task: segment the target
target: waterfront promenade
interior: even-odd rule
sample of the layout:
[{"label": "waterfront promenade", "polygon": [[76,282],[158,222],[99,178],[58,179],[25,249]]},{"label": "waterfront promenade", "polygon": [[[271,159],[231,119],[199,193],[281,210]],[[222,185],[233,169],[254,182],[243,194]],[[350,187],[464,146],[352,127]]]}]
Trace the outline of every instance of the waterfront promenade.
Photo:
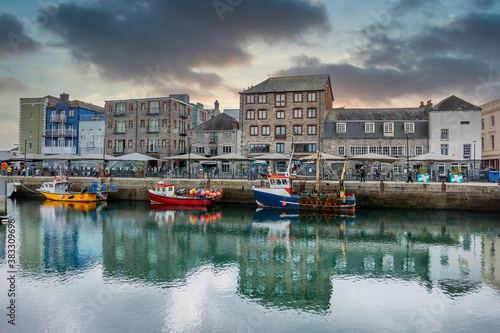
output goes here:
[{"label": "waterfront promenade", "polygon": [[[500,211],[500,186],[496,183],[475,182],[461,183],[442,183],[438,182],[424,183],[408,183],[400,181],[369,181],[362,183],[358,181],[345,181],[345,189],[347,193],[354,193],[357,198],[357,208],[451,209],[456,210],[477,210]],[[223,196],[220,201],[221,204],[241,204],[256,205],[251,187],[269,186],[266,180],[218,179],[171,179],[167,181],[175,184],[177,188],[222,188]],[[161,178],[121,178],[113,177],[112,181],[119,191],[111,194],[109,200],[128,200],[149,201],[148,189],[152,189]],[[14,196],[23,197],[42,198],[41,194],[32,192],[44,182],[51,181],[53,177],[1,177],[13,181],[19,181],[22,185],[18,189]],[[73,177],[69,179],[73,183],[72,188],[77,191],[83,186],[88,186],[98,179],[86,177]],[[339,189],[338,181],[321,181],[320,186],[320,191],[334,191]],[[294,190],[313,190],[315,185],[313,181],[302,182],[296,181],[294,185]]]}]

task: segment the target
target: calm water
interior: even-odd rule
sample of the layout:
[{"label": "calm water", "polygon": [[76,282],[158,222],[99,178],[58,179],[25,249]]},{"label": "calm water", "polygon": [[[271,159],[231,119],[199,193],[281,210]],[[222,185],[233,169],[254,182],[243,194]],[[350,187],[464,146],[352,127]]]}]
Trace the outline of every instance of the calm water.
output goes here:
[{"label": "calm water", "polygon": [[[8,286],[2,281],[0,293],[1,311],[0,332],[330,332],[334,331],[363,332],[437,331],[442,332],[498,332],[500,328],[500,255],[495,250],[500,244],[500,222],[497,214],[411,211],[357,211],[355,219],[332,216],[300,216],[279,211],[257,210],[245,207],[219,207],[211,213],[151,209],[149,203],[111,202],[104,206],[64,205],[17,199],[9,202],[11,212],[16,220],[17,263],[16,328],[7,323]],[[5,282],[7,274],[6,230],[4,225],[0,230],[0,278]]]}]

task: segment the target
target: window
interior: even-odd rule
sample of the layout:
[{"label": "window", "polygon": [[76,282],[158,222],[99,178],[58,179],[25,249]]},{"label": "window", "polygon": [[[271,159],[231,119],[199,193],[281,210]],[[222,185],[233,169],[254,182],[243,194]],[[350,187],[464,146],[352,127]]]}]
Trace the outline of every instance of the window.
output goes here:
[{"label": "window", "polygon": [[294,102],[302,102],[303,97],[302,93],[294,93]]},{"label": "window", "polygon": [[469,125],[470,123],[470,121],[461,121],[460,124],[463,125]]},{"label": "window", "polygon": [[223,148],[223,153],[226,154],[231,153],[231,146],[225,146],[221,147]]},{"label": "window", "polygon": [[345,146],[341,146],[337,147],[337,155],[340,156],[345,156]]},{"label": "window", "polygon": [[255,119],[255,111],[253,110],[247,110],[246,113],[246,119]]},{"label": "window", "polygon": [[195,150],[196,154],[204,155],[205,151],[204,148],[206,147],[195,147]]},{"label": "window", "polygon": [[282,107],[286,105],[286,95],[284,94],[276,94],[275,97],[275,106],[280,107]]},{"label": "window", "polygon": [[267,117],[267,111],[265,110],[259,110],[258,113],[258,119],[266,119]]},{"label": "window", "polygon": [[266,103],[267,101],[267,95],[265,94],[259,94],[258,97],[258,102],[261,103]]},{"label": "window", "polygon": [[414,133],[415,129],[415,127],[413,122],[405,122],[404,125],[404,129],[405,133]]},{"label": "window", "polygon": [[117,105],[116,115],[125,115],[126,113],[126,104],[124,103],[117,103],[116,107]]},{"label": "window", "polygon": [[262,135],[270,135],[270,126],[262,126]]},{"label": "window", "polygon": [[30,113],[30,120],[33,120],[33,113]]},{"label": "window", "polygon": [[308,135],[316,135],[316,125],[308,125]]},{"label": "window", "polygon": [[33,133],[30,129],[29,136],[32,137],[33,137]]},{"label": "window", "polygon": [[345,133],[346,131],[346,123],[337,123],[336,126],[336,132],[339,133]]},{"label": "window", "polygon": [[310,118],[316,118],[316,109],[314,108],[309,108],[308,111],[307,117]]},{"label": "window", "polygon": [[449,139],[449,130],[447,129],[441,129],[441,141],[448,141]]},{"label": "window", "polygon": [[285,112],[283,111],[277,111],[276,114],[276,118],[279,119],[284,119],[285,117]]},{"label": "window", "polygon": [[441,154],[444,155],[448,155],[448,144],[441,144],[440,149],[441,147]]},{"label": "window", "polygon": [[119,120],[117,121],[116,122],[116,131],[114,132],[119,133],[125,133],[125,120]]},{"label": "window", "polygon": [[283,153],[284,151],[284,143],[277,143],[276,146],[276,152],[279,153]]},{"label": "window", "polygon": [[293,115],[294,118],[302,118],[302,109],[294,109],[293,112],[294,112]]},{"label": "window", "polygon": [[[140,123],[140,128],[145,128],[146,127],[145,122],[145,120],[141,120]],[[175,120],[174,123],[175,125]]]},{"label": "window", "polygon": [[374,123],[365,123],[365,133],[373,133],[375,132],[375,128]]},{"label": "window", "polygon": [[133,148],[133,140],[129,140],[128,142],[128,146],[129,148]]},{"label": "window", "polygon": [[481,129],[484,130],[484,119],[481,119]]},{"label": "window", "polygon": [[151,114],[158,114],[159,112],[159,102],[157,101],[151,101],[149,107],[150,105],[149,112]]},{"label": "window", "polygon": [[230,163],[228,162],[222,162],[221,166],[222,168],[222,172],[230,172]]},{"label": "window", "polygon": [[149,139],[148,152],[158,152],[158,143],[159,139],[155,138],[156,139]]},{"label": "window", "polygon": [[491,149],[494,150],[495,148],[495,136],[493,135],[491,135]]},{"label": "window", "polygon": [[491,116],[490,119],[491,123],[491,127],[494,127],[495,125],[495,120],[494,116]]},{"label": "window", "polygon": [[350,155],[356,155],[367,154],[368,148],[369,147],[363,146],[354,146],[350,147]]},{"label": "window", "polygon": [[69,109],[68,113],[68,117],[74,117],[74,109]]},{"label": "window", "polygon": [[246,103],[249,104],[253,104],[254,102],[254,95],[246,95]]},{"label": "window", "polygon": [[286,126],[276,126],[275,129],[275,138],[286,138]]},{"label": "window", "polygon": [[210,135],[210,139],[209,143],[217,143],[218,141],[218,133],[216,132],[211,132]]},{"label": "window", "polygon": [[415,149],[415,154],[416,156],[421,155],[423,155],[423,146],[416,146]]},{"label": "window", "polygon": [[316,100],[316,94],[315,92],[312,92],[308,93],[308,101],[311,102],[315,102]]},{"label": "window", "polygon": [[471,144],[464,144],[463,147],[463,158],[466,159],[470,159],[471,157]]},{"label": "window", "polygon": [[258,135],[258,126],[251,126],[250,129],[250,135],[254,136]]},{"label": "window", "polygon": [[115,151],[119,153],[123,153],[124,152],[125,144],[125,140],[116,140],[116,149]]},{"label": "window", "polygon": [[204,138],[205,140],[205,132],[201,132],[200,130],[200,132],[196,132],[196,135],[197,139],[203,140]]},{"label": "window", "polygon": [[250,147],[250,152],[253,153],[268,153],[269,151],[269,144],[251,144]]},{"label": "window", "polygon": [[158,131],[158,119],[150,119],[149,122],[149,128],[148,132],[151,133],[157,133]]},{"label": "window", "polygon": [[316,144],[294,144],[294,152],[316,152]]},{"label": "window", "polygon": [[129,129],[133,129],[133,121],[129,121],[129,126],[128,127]]},{"label": "window", "polygon": [[295,135],[302,135],[302,125],[294,125],[294,126],[293,130]]},{"label": "window", "polygon": [[29,146],[29,150],[32,150],[32,144],[30,141]]},{"label": "window", "polygon": [[394,123],[392,122],[385,122],[384,125],[384,135],[388,136],[392,136],[394,133]]},{"label": "window", "polygon": [[88,147],[95,147],[95,134],[89,134],[88,137]]}]

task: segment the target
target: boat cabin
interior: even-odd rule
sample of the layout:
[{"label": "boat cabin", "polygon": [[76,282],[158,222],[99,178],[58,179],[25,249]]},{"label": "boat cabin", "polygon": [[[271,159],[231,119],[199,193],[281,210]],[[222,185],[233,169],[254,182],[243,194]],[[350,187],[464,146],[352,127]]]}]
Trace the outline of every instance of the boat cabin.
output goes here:
[{"label": "boat cabin", "polygon": [[57,182],[53,181],[55,182],[49,182],[43,183],[39,190],[50,193],[62,194],[63,193],[68,193],[69,186],[69,182]]},{"label": "boat cabin", "polygon": [[174,196],[175,194],[175,188],[173,184],[163,184],[159,183],[155,185],[155,191],[157,195],[164,196]]}]

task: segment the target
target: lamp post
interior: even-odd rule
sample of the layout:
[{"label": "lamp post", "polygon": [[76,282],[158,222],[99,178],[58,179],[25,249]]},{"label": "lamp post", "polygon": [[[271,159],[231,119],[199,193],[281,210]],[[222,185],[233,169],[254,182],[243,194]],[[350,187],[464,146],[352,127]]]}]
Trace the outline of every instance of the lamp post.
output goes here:
[{"label": "lamp post", "polygon": [[24,164],[25,168],[27,164],[26,153],[26,149],[27,139],[28,138],[24,137]]},{"label": "lamp post", "polygon": [[407,155],[407,174],[409,171],[409,156],[410,152],[409,147],[409,132],[407,131],[405,131],[407,144],[407,153],[406,151]]},{"label": "lamp post", "polygon": [[475,171],[476,167],[476,154],[475,156],[476,152],[476,140],[473,141],[474,146],[473,159],[474,157],[473,162],[473,168]]},{"label": "lamp post", "polygon": [[188,179],[192,178],[191,177],[190,162],[190,153],[191,149],[190,142],[190,138],[188,135],[187,139],[188,149]]}]

